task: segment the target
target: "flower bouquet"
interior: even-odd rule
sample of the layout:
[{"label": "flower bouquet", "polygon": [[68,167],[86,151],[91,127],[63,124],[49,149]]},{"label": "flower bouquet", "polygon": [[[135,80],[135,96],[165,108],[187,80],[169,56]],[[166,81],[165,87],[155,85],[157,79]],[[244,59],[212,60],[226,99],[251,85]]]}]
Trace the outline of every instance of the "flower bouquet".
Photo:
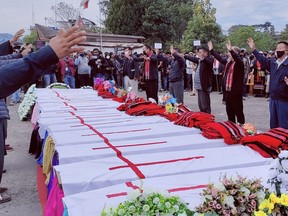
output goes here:
[{"label": "flower bouquet", "polygon": [[19,107],[18,110],[19,117],[21,121],[25,120],[27,118],[31,111],[33,106],[34,106],[36,99],[35,93],[36,85],[37,84],[34,84],[30,86],[24,97],[24,98]]},{"label": "flower bouquet", "polygon": [[246,129],[246,132],[250,135],[256,135],[257,131],[256,127],[251,123],[245,123],[242,127],[245,131]]},{"label": "flower bouquet", "polygon": [[53,83],[46,87],[46,88],[51,89],[56,89],[54,88],[59,89],[70,89],[70,86],[64,83],[60,83],[56,82],[57,83]]},{"label": "flower bouquet", "polygon": [[128,200],[121,203],[115,208],[104,209],[101,216],[122,216],[120,215],[127,216],[171,216],[176,215],[181,216],[179,215],[185,216],[192,212],[188,208],[186,203],[182,202],[179,197],[175,196],[170,196],[168,192],[164,193],[157,193],[155,192],[147,193],[139,189],[131,192],[128,196]]},{"label": "flower bouquet", "polygon": [[166,95],[159,96],[159,105],[161,105],[165,107],[166,113],[178,113],[178,104],[176,100],[173,96],[169,94],[164,94]]},{"label": "flower bouquet", "polygon": [[267,193],[265,200],[262,201],[259,206],[258,211],[254,211],[253,216],[271,216],[276,215],[287,216],[288,199],[288,195],[286,194],[280,194],[282,195],[278,197],[275,193]]},{"label": "flower bouquet", "polygon": [[207,189],[203,189],[204,203],[196,208],[196,212],[201,215],[208,215],[245,216],[251,215],[257,208],[260,202],[264,201],[265,195],[264,189],[261,183],[260,179],[250,180],[246,178],[239,176],[235,179],[224,176],[218,184],[210,184]]},{"label": "flower bouquet", "polygon": [[271,166],[269,172],[269,178],[268,183],[270,183],[277,195],[280,196],[282,192],[283,192],[287,193],[288,187],[288,151],[281,151],[277,158],[271,163]]}]

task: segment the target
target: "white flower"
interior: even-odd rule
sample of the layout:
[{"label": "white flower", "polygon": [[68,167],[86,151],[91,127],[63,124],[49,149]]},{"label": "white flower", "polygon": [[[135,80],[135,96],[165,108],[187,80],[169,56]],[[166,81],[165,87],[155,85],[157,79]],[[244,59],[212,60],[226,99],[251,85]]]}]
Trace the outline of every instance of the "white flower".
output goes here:
[{"label": "white flower", "polygon": [[121,215],[125,215],[125,210],[123,209],[119,209],[118,214]]},{"label": "white flower", "polygon": [[258,191],[256,194],[258,201],[258,203],[262,203],[260,202],[264,201],[265,197],[265,192],[261,190],[262,191]]},{"label": "white flower", "polygon": [[157,197],[156,196],[153,200],[154,205],[155,204],[158,204],[160,201],[161,200]]},{"label": "white flower", "polygon": [[284,169],[287,173],[288,171],[288,160],[287,159],[283,159],[281,162],[281,164],[283,168],[283,171]]},{"label": "white flower", "polygon": [[179,206],[178,205],[174,205],[173,208],[175,212],[178,212],[179,210]]},{"label": "white flower", "polygon": [[133,212],[132,213],[136,211],[136,207],[134,206],[130,206],[129,208],[129,212]]},{"label": "white flower", "polygon": [[140,195],[141,197],[141,193],[140,190],[137,189],[137,190],[130,191],[128,194],[128,199],[131,200],[136,200]]},{"label": "white flower", "polygon": [[234,200],[235,201],[233,196],[225,196],[223,203],[225,206],[225,204],[229,206],[231,208],[235,208],[234,204]]},{"label": "white flower", "polygon": [[244,196],[246,197],[250,195],[250,190],[247,188],[243,186],[240,188],[241,193],[242,192],[244,192]]},{"label": "white flower", "polygon": [[279,170],[274,168],[270,168],[268,173],[269,179],[273,179],[273,178],[277,177],[278,173],[279,175]]},{"label": "white flower", "polygon": [[148,212],[150,210],[150,206],[146,204],[143,206],[143,211],[146,212]]},{"label": "white flower", "polygon": [[279,155],[278,154],[278,158],[282,159],[287,158],[288,160],[288,151],[287,150],[285,151],[281,151]]},{"label": "white flower", "polygon": [[288,175],[284,173],[280,173],[277,177],[277,180],[280,182],[282,182],[282,186],[284,187],[288,185]]},{"label": "white flower", "polygon": [[226,190],[226,189],[223,183],[221,182],[217,182],[219,183],[214,184],[214,187],[220,191],[222,191]]},{"label": "white flower", "polygon": [[169,202],[165,202],[165,207],[169,209],[170,207],[171,209],[171,203]]}]

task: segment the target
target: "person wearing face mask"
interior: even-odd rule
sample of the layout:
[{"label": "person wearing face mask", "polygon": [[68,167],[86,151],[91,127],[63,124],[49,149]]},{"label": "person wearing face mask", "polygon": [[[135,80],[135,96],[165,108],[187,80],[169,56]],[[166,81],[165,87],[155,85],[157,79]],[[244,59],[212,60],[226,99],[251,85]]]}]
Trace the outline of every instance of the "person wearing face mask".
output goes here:
[{"label": "person wearing face mask", "polygon": [[207,46],[203,45],[202,45],[197,48],[197,57],[194,57],[189,55],[185,55],[185,59],[186,59],[193,62],[197,64],[194,81],[195,83],[195,88],[197,91],[198,101],[198,105],[201,112],[203,112],[211,114],[211,108],[210,93],[212,89],[213,67],[213,60],[209,54],[209,50]]},{"label": "person wearing face mask", "polygon": [[288,60],[287,56],[288,50],[288,43],[284,41],[280,41],[277,45],[275,55],[276,53],[276,58],[267,58],[259,53],[259,52],[256,48],[255,42],[252,38],[248,38],[247,42],[249,46],[253,51],[253,53],[257,60],[261,63],[262,67],[269,71],[270,71],[270,80],[269,84],[270,98],[269,102],[270,116],[270,128],[275,128],[280,127],[288,129]]},{"label": "person wearing face mask", "polygon": [[240,50],[237,46],[232,46],[232,45],[229,39],[226,45],[228,52],[228,59],[221,57],[218,53],[213,50],[213,46],[212,41],[208,42],[208,46],[211,53],[221,64],[225,65],[222,82],[223,92],[225,98],[226,106],[226,111],[229,121],[236,123],[236,117],[238,123],[242,125],[245,123],[245,118],[243,110],[243,101],[242,97],[243,93],[244,68],[244,64],[242,59],[239,54],[240,54]]},{"label": "person wearing face mask", "polygon": [[89,85],[89,78],[90,68],[88,64],[88,58],[86,57],[84,51],[80,52],[78,57],[75,60],[75,65],[77,65],[78,69],[78,79],[80,87],[87,86]]},{"label": "person wearing face mask", "polygon": [[107,62],[105,58],[101,55],[101,51],[99,51],[96,47],[94,50],[93,48],[92,56],[89,61],[88,64],[91,68],[91,74],[93,81],[93,85],[95,82],[96,78],[101,78],[105,80],[108,78],[106,76],[105,78],[105,73],[104,69],[107,65]]}]

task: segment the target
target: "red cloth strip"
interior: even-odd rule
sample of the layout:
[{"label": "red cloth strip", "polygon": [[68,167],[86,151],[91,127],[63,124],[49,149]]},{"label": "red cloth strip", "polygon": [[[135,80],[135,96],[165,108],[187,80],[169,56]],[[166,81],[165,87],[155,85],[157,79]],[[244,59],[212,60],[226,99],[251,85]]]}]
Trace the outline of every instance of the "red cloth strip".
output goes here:
[{"label": "red cloth strip", "polygon": [[[165,144],[168,142],[164,141],[162,142],[154,142],[148,143],[136,144],[132,144],[124,145],[114,146],[117,148],[121,148],[132,147],[143,146],[154,145],[161,144]],[[92,150],[96,150],[109,149],[109,147],[101,147],[97,148],[92,148]]]},{"label": "red cloth strip", "polygon": [[[203,156],[194,156],[196,157],[183,158],[171,160],[161,161],[145,163],[135,164],[133,165],[137,167],[142,166],[147,166],[161,164],[174,163],[182,161],[187,161],[197,159],[202,159],[206,157]],[[129,168],[129,166],[125,165],[121,165],[123,166],[118,166],[109,168],[109,170],[113,170],[125,168]]]},{"label": "red cloth strip", "polygon": [[113,150],[114,150],[118,158],[127,164],[128,164],[128,167],[130,167],[140,179],[144,179],[145,177],[145,176],[132,162],[123,156],[121,151],[119,150],[109,142],[108,138],[106,137],[94,128],[89,124],[85,123],[84,119],[79,116],[78,116],[74,113],[70,111],[70,113],[76,117],[80,120],[81,124],[85,125],[92,131],[96,134]]},{"label": "red cloth strip", "polygon": [[[108,122],[103,123],[105,122],[101,123],[94,124],[98,126],[99,125],[104,125],[116,123],[119,123],[133,121],[131,120],[127,120],[123,121],[122,119],[122,121]],[[86,125],[72,125],[74,126],[69,126],[72,127],[82,127]]]},{"label": "red cloth strip", "polygon": [[70,105],[66,102],[63,102],[65,105],[71,108],[75,111],[77,111],[77,107],[76,109],[75,107]]},{"label": "red cloth strip", "polygon": [[65,100],[70,101],[70,99],[66,99],[61,96],[58,92],[54,91],[53,91],[56,95],[58,97],[61,99]]},{"label": "red cloth strip", "polygon": [[144,129],[132,130],[122,131],[110,132],[102,133],[105,134],[110,134],[123,133],[138,132],[151,130],[151,128],[146,128]]},{"label": "red cloth strip", "polygon": [[126,196],[129,194],[126,192],[120,192],[122,193],[109,194],[105,196],[110,199],[111,198],[113,198],[122,196]]},{"label": "red cloth strip", "polygon": [[182,191],[193,190],[197,189],[206,188],[209,186],[207,185],[198,185],[196,186],[184,187],[172,189],[168,190],[169,193],[172,193]]}]

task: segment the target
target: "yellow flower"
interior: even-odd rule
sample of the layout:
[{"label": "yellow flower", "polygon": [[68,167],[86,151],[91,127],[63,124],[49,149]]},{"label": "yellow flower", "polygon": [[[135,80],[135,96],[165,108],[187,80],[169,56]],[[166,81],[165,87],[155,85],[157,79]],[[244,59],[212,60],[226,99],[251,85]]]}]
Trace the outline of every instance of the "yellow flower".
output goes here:
[{"label": "yellow flower", "polygon": [[284,194],[281,194],[280,200],[280,204],[286,206],[288,206],[288,195]]},{"label": "yellow flower", "polygon": [[261,211],[255,211],[254,214],[256,216],[267,216],[267,214],[265,212]]},{"label": "yellow flower", "polygon": [[271,213],[274,208],[274,203],[271,202],[267,199],[266,199],[260,204],[259,209],[261,211],[265,210],[263,209],[268,209],[268,213],[271,214]]},{"label": "yellow flower", "polygon": [[276,193],[271,193],[269,197],[272,203],[275,204],[280,202],[280,198],[279,198],[274,194]]}]

